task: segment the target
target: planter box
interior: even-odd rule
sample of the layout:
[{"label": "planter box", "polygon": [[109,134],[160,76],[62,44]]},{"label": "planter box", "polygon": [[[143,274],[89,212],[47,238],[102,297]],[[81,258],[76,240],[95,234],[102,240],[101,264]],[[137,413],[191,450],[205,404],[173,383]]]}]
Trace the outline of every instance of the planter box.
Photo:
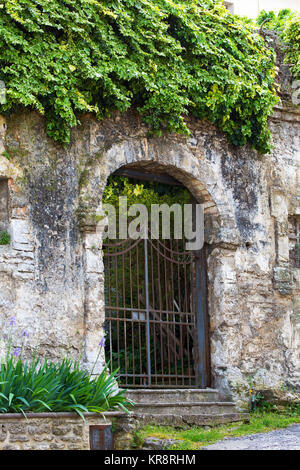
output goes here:
[{"label": "planter box", "polygon": [[28,413],[26,418],[21,414],[0,414],[0,450],[85,450],[107,448],[113,449],[111,425],[113,418],[122,417],[124,413],[114,412],[100,414],[94,413],[85,413],[85,422],[75,413]]}]

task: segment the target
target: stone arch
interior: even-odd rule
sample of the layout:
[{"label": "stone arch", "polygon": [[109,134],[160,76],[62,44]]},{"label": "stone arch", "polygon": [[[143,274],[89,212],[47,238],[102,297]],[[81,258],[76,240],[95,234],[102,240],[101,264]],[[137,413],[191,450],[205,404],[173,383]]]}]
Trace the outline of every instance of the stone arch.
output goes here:
[{"label": "stone arch", "polygon": [[130,139],[113,144],[106,150],[98,153],[86,166],[82,174],[82,181],[80,195],[79,212],[84,241],[85,297],[85,366],[91,368],[97,354],[98,346],[105,319],[104,280],[104,272],[101,248],[96,231],[97,219],[97,212],[108,177],[123,166],[143,167],[153,170],[163,170],[184,184],[198,202],[204,203],[205,207],[206,242],[216,248],[217,256],[220,257],[220,249],[235,251],[240,242],[233,211],[227,198],[225,189],[216,175],[210,162],[194,155],[188,145],[168,139]]},{"label": "stone arch", "polygon": [[89,164],[85,168],[83,175],[83,183],[81,187],[79,208],[80,212],[81,224],[83,231],[93,231],[97,221],[96,212],[102,197],[108,176],[123,166],[137,166],[164,171],[174,177],[185,185],[198,202],[204,203],[207,220],[212,218],[218,221],[220,230],[216,230],[216,225],[209,223],[212,229],[207,232],[206,241],[212,244],[223,242],[232,245],[239,245],[239,237],[232,208],[228,200],[225,190],[209,162],[194,155],[187,144],[183,144],[166,139],[144,139],[138,140],[132,139],[113,144],[109,149],[103,152]]}]

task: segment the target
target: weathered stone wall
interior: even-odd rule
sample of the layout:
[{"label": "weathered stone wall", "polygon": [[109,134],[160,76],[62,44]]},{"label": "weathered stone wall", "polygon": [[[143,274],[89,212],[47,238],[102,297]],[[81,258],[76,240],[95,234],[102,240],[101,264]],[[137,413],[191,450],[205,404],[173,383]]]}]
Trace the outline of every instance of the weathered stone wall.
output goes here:
[{"label": "weathered stone wall", "polygon": [[[123,165],[147,166],[153,170],[164,170],[184,183],[198,201],[205,203],[206,235],[208,254],[208,306],[210,329],[212,384],[226,395],[245,391],[250,380],[267,387],[288,383],[294,386],[300,386],[300,270],[291,261],[291,219],[296,225],[300,218],[300,116],[296,109],[284,110],[278,108],[270,121],[274,144],[274,153],[262,157],[248,147],[234,149],[213,126],[193,120],[189,121],[192,132],[189,138],[173,135],[162,138],[147,138],[147,130],[136,113],[118,114],[100,122],[89,116],[83,116],[81,126],[73,130],[71,145],[64,147],[53,142],[46,136],[44,122],[38,114],[27,112],[15,114],[0,122],[0,179],[7,178],[9,191],[8,203],[9,215],[7,226],[12,238],[10,245],[0,246],[0,321],[2,334],[8,334],[10,316],[16,317],[13,338],[14,346],[21,346],[22,331],[26,329],[30,336],[26,340],[25,353],[30,355],[30,348],[38,344],[40,352],[56,359],[68,350],[75,358],[82,355],[84,364],[90,369],[96,357],[104,323],[104,277],[101,246],[96,229],[97,211],[108,176]],[[0,346],[4,350],[4,341]]]},{"label": "weathered stone wall", "polygon": [[[0,450],[90,450],[90,425],[111,425],[110,418],[117,419],[114,413],[108,414],[105,419],[100,415],[96,415],[95,413],[85,414],[85,422],[77,415],[73,413],[32,413],[27,415],[27,418],[20,414],[4,414],[0,415]],[[116,440],[116,446],[118,446],[118,440]]]}]

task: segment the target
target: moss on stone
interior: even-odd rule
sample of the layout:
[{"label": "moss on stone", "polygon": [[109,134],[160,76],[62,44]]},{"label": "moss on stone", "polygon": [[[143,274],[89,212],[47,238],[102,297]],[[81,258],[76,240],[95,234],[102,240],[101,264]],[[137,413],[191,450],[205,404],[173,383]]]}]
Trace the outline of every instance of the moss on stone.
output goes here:
[{"label": "moss on stone", "polygon": [[7,234],[9,233],[5,231],[1,231],[0,234],[0,245],[9,245],[11,240],[11,238],[10,234]]}]

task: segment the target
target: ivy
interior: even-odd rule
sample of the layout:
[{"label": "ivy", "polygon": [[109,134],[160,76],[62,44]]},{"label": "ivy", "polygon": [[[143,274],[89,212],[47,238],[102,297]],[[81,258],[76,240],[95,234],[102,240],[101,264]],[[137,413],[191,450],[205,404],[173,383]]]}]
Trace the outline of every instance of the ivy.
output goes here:
[{"label": "ivy", "polygon": [[300,14],[296,14],[291,17],[286,26],[282,34],[282,38],[286,46],[285,62],[291,65],[291,71],[295,78],[300,78]]},{"label": "ivy", "polygon": [[290,64],[292,73],[295,78],[300,78],[300,14],[296,12],[293,12],[289,9],[283,9],[277,14],[273,11],[266,12],[264,9],[257,18],[257,24],[266,29],[271,29],[277,31],[283,41],[285,52],[285,63]]},{"label": "ivy", "polygon": [[269,153],[271,146],[267,120],[277,100],[274,85],[275,68],[273,51],[269,50],[253,24],[248,20],[230,14],[218,0],[7,0],[0,2],[0,80],[4,80],[7,90],[7,102],[0,106],[0,112],[9,112],[21,105],[38,111],[46,117],[47,132],[55,140],[66,143],[70,141],[70,129],[79,123],[78,113],[83,112],[93,113],[100,120],[115,110],[124,111],[135,106],[153,133],[174,132],[188,134],[189,130],[184,117],[189,114],[213,123],[226,134],[232,145],[243,145],[248,142],[261,153]]}]

